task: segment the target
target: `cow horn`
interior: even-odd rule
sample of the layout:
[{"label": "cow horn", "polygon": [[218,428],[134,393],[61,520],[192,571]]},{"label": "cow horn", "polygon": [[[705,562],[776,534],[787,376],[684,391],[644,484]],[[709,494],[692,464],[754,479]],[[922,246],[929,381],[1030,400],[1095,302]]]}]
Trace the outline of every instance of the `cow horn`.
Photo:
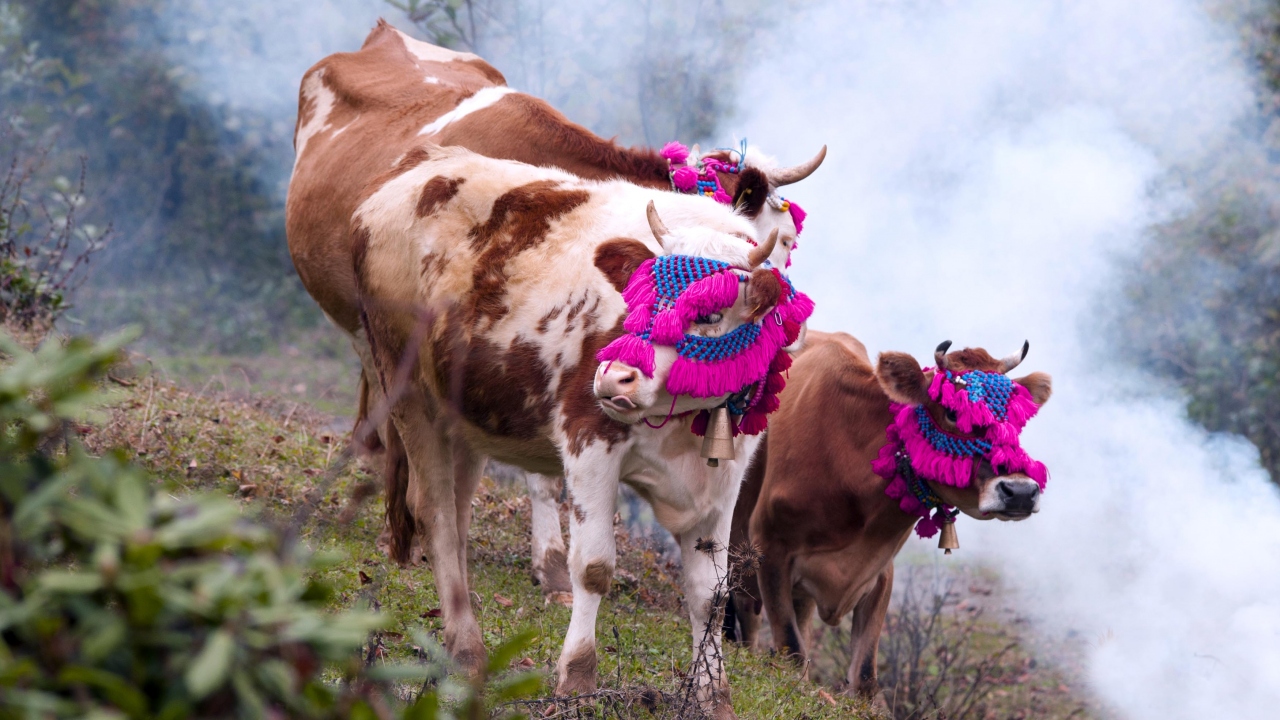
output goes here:
[{"label": "cow horn", "polygon": [[946,356],[948,349],[952,346],[952,341],[946,340],[937,346],[935,353],[935,365],[939,370],[943,370],[947,369],[947,361]]},{"label": "cow horn", "polygon": [[652,200],[648,203],[647,210],[647,217],[648,223],[652,231],[660,246],[664,246],[665,238],[669,233],[669,231],[658,215],[654,202]]},{"label": "cow horn", "polygon": [[827,148],[825,144],[818,153],[810,160],[800,165],[769,171],[768,176],[771,184],[775,187],[796,183],[808,177],[820,166],[825,158]]},{"label": "cow horn", "polygon": [[753,270],[766,261],[771,255],[776,245],[779,231],[776,227],[771,232],[764,244],[753,248],[748,255],[749,267]]},{"label": "cow horn", "polygon": [[1015,368],[1024,360],[1028,353],[1029,349],[1029,341],[1025,341],[1019,353],[1015,353],[1006,357],[1001,360],[1001,372],[1007,374]]}]

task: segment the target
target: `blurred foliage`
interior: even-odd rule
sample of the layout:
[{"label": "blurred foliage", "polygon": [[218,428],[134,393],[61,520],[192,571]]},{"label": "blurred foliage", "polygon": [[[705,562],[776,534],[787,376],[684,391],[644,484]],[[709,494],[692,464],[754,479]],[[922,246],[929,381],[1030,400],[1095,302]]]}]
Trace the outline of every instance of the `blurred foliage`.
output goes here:
[{"label": "blurred foliage", "polygon": [[1208,429],[1242,434],[1258,447],[1264,467],[1280,483],[1280,0],[1220,4],[1215,10],[1221,19],[1240,30],[1243,50],[1251,57],[1262,81],[1255,113],[1243,120],[1229,146],[1199,167],[1178,169],[1191,201],[1189,211],[1152,229],[1149,243],[1124,271],[1124,301],[1115,309],[1116,325],[1112,337],[1126,359],[1151,368],[1175,382],[1188,395],[1187,414]]},{"label": "blurred foliage", "polygon": [[[115,227],[115,241],[103,257],[106,267],[93,274],[76,315],[99,328],[142,319],[152,343],[218,350],[255,350],[274,342],[282,329],[316,323],[320,316],[303,292],[290,263],[283,235],[283,193],[261,178],[279,176],[292,155],[290,126],[280,122],[275,134],[251,133],[226,113],[193,100],[184,90],[184,77],[167,58],[158,18],[165,0],[0,0],[0,119],[13,152],[25,162],[43,155],[48,163],[29,180],[28,189],[36,197],[52,197],[61,178],[77,177],[84,162],[88,190],[79,196],[81,220],[95,227]],[[163,305],[150,301],[150,291],[167,286],[181,291]],[[131,305],[114,302],[121,287],[142,298]],[[181,325],[165,321],[175,312],[186,315]]]},{"label": "blurred foliage", "polygon": [[[161,491],[120,452],[92,458],[75,439],[103,400],[97,382],[135,331],[101,341],[49,339],[33,353],[0,334],[0,353],[7,356],[0,372],[0,718],[95,718],[285,717],[292,718],[435,718],[487,716],[488,709],[540,690],[540,675],[506,671],[532,637],[523,634],[493,651],[487,674],[468,682],[448,679],[448,657],[429,637],[417,638],[431,661],[408,665],[377,664],[375,652],[359,653],[371,632],[389,623],[388,617],[365,609],[334,613],[324,610],[331,589],[311,579],[335,560],[311,554],[268,525],[243,516],[237,503],[223,497],[174,497]],[[398,702],[394,690],[404,681],[429,684],[407,704]]]}]

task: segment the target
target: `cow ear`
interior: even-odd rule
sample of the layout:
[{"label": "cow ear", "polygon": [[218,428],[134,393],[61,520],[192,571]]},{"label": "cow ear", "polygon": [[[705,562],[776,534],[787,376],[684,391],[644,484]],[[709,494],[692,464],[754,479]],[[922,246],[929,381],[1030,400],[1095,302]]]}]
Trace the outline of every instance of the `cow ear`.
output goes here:
[{"label": "cow ear", "polygon": [[759,216],[767,199],[770,189],[768,177],[761,169],[752,167],[744,167],[738,175],[738,182],[733,197],[733,206],[740,215],[753,219]]},{"label": "cow ear", "polygon": [[892,401],[909,405],[921,405],[929,400],[927,392],[929,381],[916,359],[909,354],[898,352],[882,352],[878,358],[876,373],[879,383]]},{"label": "cow ear", "polygon": [[1027,389],[1037,405],[1044,405],[1049,399],[1052,393],[1052,383],[1050,374],[1042,372],[1034,372],[1023,377],[1013,380]]},{"label": "cow ear", "polygon": [[749,321],[756,322],[778,304],[782,290],[780,282],[772,270],[757,268],[751,275],[746,290],[746,296]]},{"label": "cow ear", "polygon": [[633,273],[646,260],[655,257],[654,253],[640,241],[630,238],[615,238],[605,242],[596,248],[594,263],[619,293],[624,291]]}]

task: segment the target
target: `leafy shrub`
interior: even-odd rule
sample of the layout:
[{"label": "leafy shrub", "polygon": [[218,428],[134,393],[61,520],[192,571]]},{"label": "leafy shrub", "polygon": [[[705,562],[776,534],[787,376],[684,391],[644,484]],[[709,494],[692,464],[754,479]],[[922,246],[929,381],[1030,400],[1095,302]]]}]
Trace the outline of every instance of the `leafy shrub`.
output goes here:
[{"label": "leafy shrub", "polygon": [[[444,653],[426,637],[417,639],[437,660],[409,667],[366,663],[358,652],[371,632],[386,625],[387,617],[363,610],[333,613],[324,609],[330,591],[308,578],[332,561],[285,542],[265,524],[243,516],[237,503],[218,497],[175,498],[161,491],[120,453],[98,458],[87,455],[74,438],[102,397],[96,383],[130,335],[118,335],[102,342],[48,340],[33,353],[0,335],[0,351],[9,357],[0,374],[0,717],[172,718],[243,717],[424,719],[448,716],[456,708],[467,717],[483,717],[488,707],[538,690],[537,674],[503,675],[507,666],[529,639],[525,635],[493,652],[488,674],[471,682],[448,681]],[[396,713],[396,682],[437,681]]]}]

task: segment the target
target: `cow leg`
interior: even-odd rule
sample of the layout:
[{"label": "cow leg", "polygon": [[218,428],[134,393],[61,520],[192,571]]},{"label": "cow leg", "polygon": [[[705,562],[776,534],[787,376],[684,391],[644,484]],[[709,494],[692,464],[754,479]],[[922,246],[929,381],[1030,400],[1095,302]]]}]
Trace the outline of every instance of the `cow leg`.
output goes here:
[{"label": "cow leg", "polygon": [[466,576],[465,546],[460,547],[459,509],[462,502],[469,502],[472,488],[465,486],[467,479],[464,474],[462,488],[456,482],[455,464],[466,469],[473,461],[464,445],[458,446],[460,463],[455,463],[453,443],[441,425],[428,419],[419,406],[415,412],[410,402],[397,405],[393,418],[406,452],[409,468],[408,499],[418,532],[424,539],[444,617],[444,644],[456,661],[469,672],[477,673],[484,668],[486,654],[481,633],[472,608]]},{"label": "cow leg", "polygon": [[724,672],[721,632],[724,620],[724,604],[728,594],[728,545],[731,517],[728,511],[706,518],[680,537],[684,590],[693,633],[693,673],[699,703],[717,718],[736,717],[732,710],[729,687]]},{"label": "cow leg", "polygon": [[526,478],[532,506],[532,563],[535,584],[541,585],[545,598],[566,604],[571,601],[572,590],[567,563],[567,553],[559,518],[559,492],[560,478],[528,472]]},{"label": "cow leg", "polygon": [[889,603],[893,581],[893,568],[891,564],[879,577],[874,588],[857,603],[852,614],[851,635],[851,661],[847,674],[847,692],[868,699],[874,698],[878,692],[877,660],[878,642],[881,634]]},{"label": "cow leg", "polygon": [[474,453],[466,442],[455,434],[451,439],[453,470],[455,481],[455,495],[456,523],[458,539],[458,558],[463,586],[469,589],[469,568],[468,564],[469,532],[472,516],[472,500],[482,478],[487,459]]},{"label": "cow leg", "polygon": [[783,549],[766,548],[763,553],[758,576],[762,603],[770,625],[774,644],[779,652],[804,658],[806,649],[802,643],[793,603],[790,563]]},{"label": "cow leg", "polygon": [[797,633],[800,639],[800,647],[803,648],[802,657],[806,660],[804,670],[806,677],[808,672],[808,651],[813,648],[813,618],[816,607],[816,601],[803,591],[797,592],[793,591],[793,609]]},{"label": "cow leg", "polygon": [[595,641],[595,624],[601,599],[609,590],[616,562],[616,543],[613,531],[613,518],[616,511],[619,469],[617,460],[606,456],[597,460],[603,467],[586,468],[584,463],[567,463],[565,480],[572,505],[570,525],[569,572],[572,590],[572,614],[558,666],[557,695],[592,693],[596,690],[597,664]]}]

